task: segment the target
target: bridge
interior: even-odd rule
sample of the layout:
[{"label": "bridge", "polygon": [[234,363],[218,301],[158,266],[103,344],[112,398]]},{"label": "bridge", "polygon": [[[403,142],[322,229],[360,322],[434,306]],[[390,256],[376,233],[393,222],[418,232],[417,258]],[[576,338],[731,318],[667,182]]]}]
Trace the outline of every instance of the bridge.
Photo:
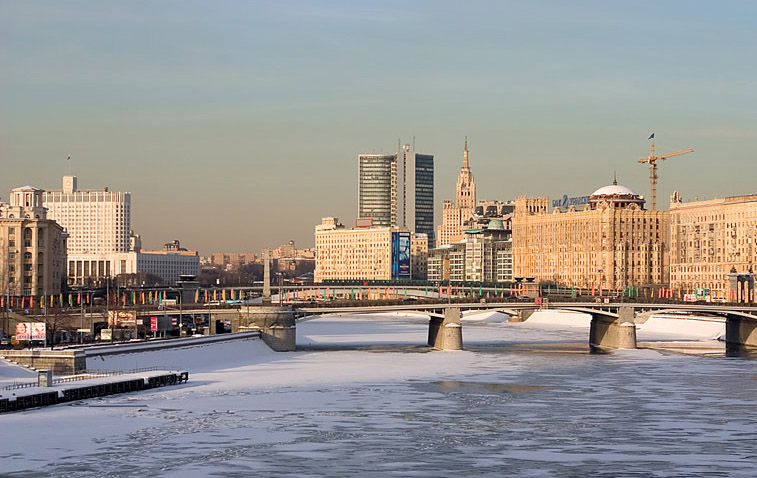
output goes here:
[{"label": "bridge", "polygon": [[[398,304],[367,306],[358,306],[350,304],[318,307],[302,306],[298,307],[244,306],[237,310],[224,312],[232,323],[232,332],[254,328],[261,331],[261,337],[276,351],[291,351],[295,349],[296,337],[296,322],[304,320],[310,320],[319,316],[338,314],[362,314],[396,312],[419,312],[429,316],[428,345],[441,350],[459,350],[463,348],[461,315],[463,310],[485,310],[501,312],[509,315],[512,321],[524,321],[537,310],[547,308],[543,305],[516,303],[493,303],[473,302],[469,303]],[[726,346],[757,347],[757,307],[709,306],[686,304],[669,304],[585,303],[563,302],[547,305],[552,309],[580,312],[588,314],[592,317],[588,340],[592,349],[612,348],[619,349],[632,349],[637,347],[635,321],[637,312],[660,310],[669,310],[716,314],[726,317]]]},{"label": "bridge", "polygon": [[[489,302],[482,300],[475,302],[428,301],[374,301],[369,306],[362,301],[353,300],[326,302],[299,302],[281,306],[245,305],[230,307],[193,307],[174,309],[143,308],[134,312],[143,320],[153,316],[196,316],[208,317],[207,334],[214,335],[222,331],[224,323],[230,323],[232,332],[260,330],[261,336],[274,350],[287,351],[295,349],[297,322],[325,315],[406,312],[422,313],[429,316],[429,328],[428,345],[439,349],[454,350],[463,348],[461,316],[464,310],[486,310],[499,312],[509,315],[512,322],[524,321],[537,310],[547,308],[586,313],[592,317],[588,340],[592,348],[636,348],[635,318],[638,312],[664,310],[716,314],[726,318],[726,346],[746,346],[757,347],[757,307],[749,305],[718,305],[614,302],[609,303],[587,302],[547,302],[546,297],[541,305],[523,301]],[[94,330],[95,323],[103,323],[106,319],[102,312],[83,314],[72,319],[81,322],[81,326]],[[12,321],[34,321],[35,317],[13,314]]]}]

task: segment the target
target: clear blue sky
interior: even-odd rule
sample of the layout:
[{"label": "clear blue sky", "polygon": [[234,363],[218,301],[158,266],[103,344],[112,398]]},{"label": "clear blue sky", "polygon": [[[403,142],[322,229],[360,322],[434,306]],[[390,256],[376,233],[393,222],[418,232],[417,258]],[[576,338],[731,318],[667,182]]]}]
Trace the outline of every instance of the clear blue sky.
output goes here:
[{"label": "clear blue sky", "polygon": [[331,214],[351,224],[356,214],[357,154],[365,152],[394,152],[399,137],[408,142],[415,136],[418,151],[436,155],[437,223],[441,220],[441,200],[452,197],[465,135],[469,136],[471,166],[477,179],[479,197],[505,200],[521,195],[585,195],[610,182],[615,170],[620,183],[648,196],[648,167],[635,161],[648,153],[648,135],[655,131],[659,153],[691,147],[697,152],[662,162],[659,198],[664,207],[675,188],[687,199],[757,193],[757,3],[749,1],[584,1],[398,2],[190,1],[0,1],[0,197],[7,198],[11,187],[29,184],[48,189],[59,188],[69,153],[81,186],[133,192],[133,226],[150,248],[174,239],[201,251],[254,251],[294,239],[299,247],[313,245],[313,226]]}]

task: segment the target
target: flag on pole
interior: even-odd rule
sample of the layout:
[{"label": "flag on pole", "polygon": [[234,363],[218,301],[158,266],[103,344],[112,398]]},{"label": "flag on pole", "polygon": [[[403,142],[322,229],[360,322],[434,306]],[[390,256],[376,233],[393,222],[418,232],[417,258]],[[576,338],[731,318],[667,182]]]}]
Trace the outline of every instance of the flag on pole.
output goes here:
[{"label": "flag on pole", "polygon": [[648,140],[654,139],[655,134],[653,133],[651,133],[651,134],[648,139],[650,139]]}]

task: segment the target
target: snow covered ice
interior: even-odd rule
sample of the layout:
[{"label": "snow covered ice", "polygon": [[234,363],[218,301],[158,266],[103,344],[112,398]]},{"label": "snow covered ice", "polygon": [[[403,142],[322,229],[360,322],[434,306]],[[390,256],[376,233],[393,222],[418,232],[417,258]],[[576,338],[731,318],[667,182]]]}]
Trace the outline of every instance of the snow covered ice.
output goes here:
[{"label": "snow covered ice", "polygon": [[[0,472],[5,476],[158,476],[186,478],[196,476],[587,476],[682,476],[755,476],[757,469],[757,369],[754,359],[687,356],[654,350],[615,351],[609,354],[588,354],[588,324],[582,325],[580,316],[563,322],[554,318],[507,324],[505,317],[486,312],[463,317],[464,352],[430,351],[427,346],[427,319],[420,316],[383,315],[321,318],[298,323],[298,352],[274,353],[257,338],[177,349],[110,356],[90,367],[102,369],[129,369],[159,365],[188,369],[191,380],[185,385],[0,415]],[[0,381],[13,381],[19,372],[5,365],[0,368]]]}]

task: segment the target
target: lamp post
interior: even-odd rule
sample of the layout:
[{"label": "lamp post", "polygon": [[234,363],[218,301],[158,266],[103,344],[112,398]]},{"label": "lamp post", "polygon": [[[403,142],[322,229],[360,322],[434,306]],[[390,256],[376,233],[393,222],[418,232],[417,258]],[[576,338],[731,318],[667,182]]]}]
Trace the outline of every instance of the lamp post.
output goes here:
[{"label": "lamp post", "polygon": [[283,298],[282,294],[283,280],[283,273],[279,272],[277,272],[278,280],[278,284],[279,306],[283,306]]},{"label": "lamp post", "polygon": [[[625,267],[622,267],[618,269],[620,273],[619,280],[620,284],[619,295],[617,299],[620,301],[625,301],[624,299],[626,294],[625,287],[626,280],[625,279]],[[615,286],[617,289],[617,282]]]},{"label": "lamp post", "polygon": [[11,275],[10,271],[11,259],[13,259],[14,272],[13,276],[15,277],[16,263],[15,265],[19,251],[14,249],[15,250],[9,251],[8,266],[8,270],[6,276],[6,288],[5,313],[5,321],[3,329],[8,337],[10,341],[11,331],[9,330],[10,326],[10,281]]},{"label": "lamp post", "polygon": [[600,284],[599,296],[603,296],[603,290],[602,292],[604,280],[604,271],[603,269],[599,269],[598,272],[600,276],[599,278],[600,280]]}]

